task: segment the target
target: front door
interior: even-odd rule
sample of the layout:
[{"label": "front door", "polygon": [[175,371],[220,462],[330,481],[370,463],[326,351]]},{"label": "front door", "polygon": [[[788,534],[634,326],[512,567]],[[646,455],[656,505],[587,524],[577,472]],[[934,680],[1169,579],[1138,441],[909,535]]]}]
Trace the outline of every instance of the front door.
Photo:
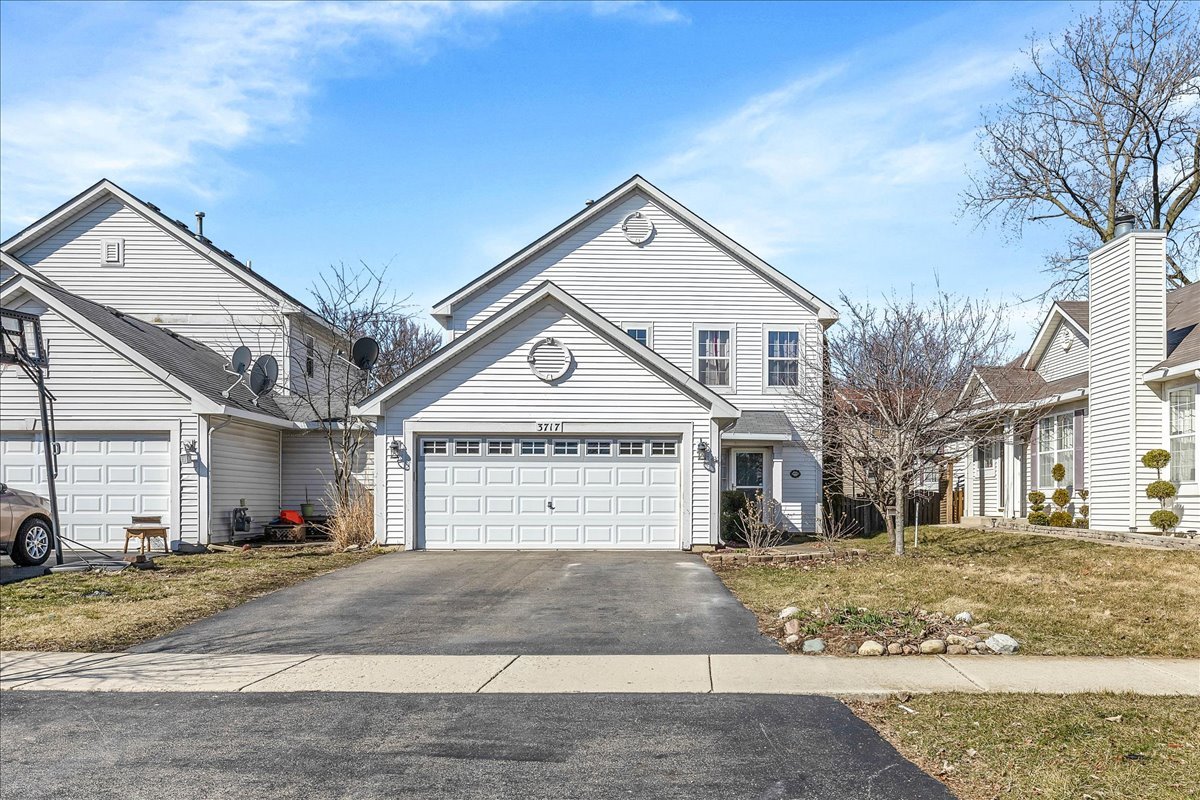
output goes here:
[{"label": "front door", "polygon": [[732,468],[732,488],[741,491],[750,499],[754,499],[755,495],[760,493],[767,497],[765,459],[765,453],[761,450],[736,450],[731,450]]}]

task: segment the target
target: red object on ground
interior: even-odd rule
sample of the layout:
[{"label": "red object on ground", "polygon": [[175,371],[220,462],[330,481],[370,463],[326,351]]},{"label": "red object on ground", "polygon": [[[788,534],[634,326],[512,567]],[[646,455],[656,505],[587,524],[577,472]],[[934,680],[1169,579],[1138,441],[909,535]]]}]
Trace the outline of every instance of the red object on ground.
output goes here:
[{"label": "red object on ground", "polygon": [[303,524],[303,518],[299,512],[294,510],[282,510],[279,515],[281,521],[288,524],[298,525]]}]

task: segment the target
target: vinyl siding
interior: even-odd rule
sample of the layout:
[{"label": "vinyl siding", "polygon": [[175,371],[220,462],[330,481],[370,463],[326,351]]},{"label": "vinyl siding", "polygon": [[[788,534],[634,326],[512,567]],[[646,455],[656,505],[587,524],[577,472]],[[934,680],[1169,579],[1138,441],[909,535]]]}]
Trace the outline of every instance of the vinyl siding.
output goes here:
[{"label": "vinyl siding", "polygon": [[[1080,373],[1088,370],[1089,363],[1088,346],[1072,326],[1060,321],[1054,331],[1049,344],[1035,368],[1039,375],[1048,382]],[[1070,341],[1070,350],[1064,350],[1064,340]]]},{"label": "vinyl siding", "polygon": [[[407,396],[399,397],[385,409],[384,431],[389,439],[401,437],[408,426],[423,422],[460,423],[516,423],[532,434],[538,421],[549,420],[564,422],[564,436],[572,436],[571,424],[637,423],[649,426],[666,423],[690,424],[693,438],[711,441],[709,411],[566,314],[556,303],[539,306]],[[710,541],[709,516],[714,475],[705,464],[684,451],[682,465],[691,467],[691,496],[683,501],[690,504],[692,529],[683,533],[684,540],[703,544]],[[547,384],[533,376],[526,360],[529,347],[544,336],[560,339],[572,352],[575,364],[566,377],[556,384]],[[412,464],[388,458],[386,470],[386,526],[388,543],[406,543],[404,473]]]},{"label": "vinyl siding", "polygon": [[280,454],[280,430],[239,422],[232,422],[211,432],[210,482],[211,486],[210,535],[213,542],[228,542],[231,537],[230,513],[244,499],[253,519],[252,532],[259,533],[264,525],[279,515],[281,495]]},{"label": "vinyl siding", "polygon": [[[325,514],[327,509],[328,489],[333,476],[333,462],[325,434],[319,430],[302,433],[284,433],[282,443],[282,507],[298,511],[306,500],[313,503],[320,514]],[[374,480],[372,442],[369,437],[359,446],[354,472],[364,489],[370,490]]]}]

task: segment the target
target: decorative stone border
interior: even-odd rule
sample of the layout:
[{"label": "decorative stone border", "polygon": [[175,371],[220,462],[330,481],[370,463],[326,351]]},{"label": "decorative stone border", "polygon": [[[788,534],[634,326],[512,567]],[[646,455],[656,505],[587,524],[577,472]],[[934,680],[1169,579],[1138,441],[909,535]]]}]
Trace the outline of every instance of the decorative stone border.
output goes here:
[{"label": "decorative stone border", "polygon": [[760,564],[777,564],[792,563],[804,561],[820,561],[844,557],[861,558],[866,557],[867,551],[857,548],[851,548],[837,552],[836,556],[825,552],[811,551],[807,552],[772,553],[753,554],[743,551],[725,551],[702,554],[705,561],[710,564],[731,565]]},{"label": "decorative stone border", "polygon": [[979,526],[986,530],[997,530],[1014,531],[1084,541],[1127,544],[1147,548],[1200,551],[1200,538],[1183,538],[1171,535],[1108,531],[1073,528],[1055,528],[1047,526],[1036,526],[1015,520],[995,520],[992,526]]}]

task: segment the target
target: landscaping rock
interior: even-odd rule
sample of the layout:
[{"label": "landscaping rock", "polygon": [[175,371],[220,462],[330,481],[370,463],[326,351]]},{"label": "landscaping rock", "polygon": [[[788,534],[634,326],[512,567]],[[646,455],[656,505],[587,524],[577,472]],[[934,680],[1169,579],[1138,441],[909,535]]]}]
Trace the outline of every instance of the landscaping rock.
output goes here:
[{"label": "landscaping rock", "polygon": [[868,640],[861,645],[858,650],[858,655],[863,656],[878,656],[882,655],[886,652],[886,648],[880,643],[872,640]]},{"label": "landscaping rock", "polygon": [[919,651],[917,646],[912,645],[904,645],[902,648],[902,653],[905,655],[909,655],[918,654]]},{"label": "landscaping rock", "polygon": [[962,611],[955,615],[953,619],[957,622],[968,625],[972,624],[974,620],[973,615],[967,611]]},{"label": "landscaping rock", "polygon": [[969,641],[966,637],[956,634],[950,634],[946,636],[945,640],[948,645],[964,645]]},{"label": "landscaping rock", "polygon": [[805,640],[802,646],[802,651],[805,653],[821,653],[825,651],[826,646],[824,640],[819,638]]},{"label": "landscaping rock", "polygon": [[1011,654],[1016,652],[1019,648],[1019,642],[1012,637],[1005,634],[996,633],[989,637],[985,642],[987,647],[993,652],[1001,654]]},{"label": "landscaping rock", "polygon": [[800,627],[800,621],[796,619],[789,619],[785,624],[784,628],[785,634],[791,635],[799,633]]},{"label": "landscaping rock", "polygon": [[796,634],[788,635],[784,640],[785,644],[794,644],[799,641],[800,637]]},{"label": "landscaping rock", "polygon": [[779,614],[779,619],[785,620],[800,613],[800,610],[794,606],[789,606],[781,611]]},{"label": "landscaping rock", "polygon": [[946,650],[946,645],[944,641],[940,639],[929,639],[920,643],[919,648],[920,653],[925,654],[943,654]]},{"label": "landscaping rock", "polygon": [[953,655],[965,655],[968,651],[965,646],[958,644],[951,644],[946,649],[946,653]]},{"label": "landscaping rock", "polygon": [[887,651],[889,655],[899,655],[903,654],[904,650],[903,646],[898,643],[892,643],[887,646]]}]

